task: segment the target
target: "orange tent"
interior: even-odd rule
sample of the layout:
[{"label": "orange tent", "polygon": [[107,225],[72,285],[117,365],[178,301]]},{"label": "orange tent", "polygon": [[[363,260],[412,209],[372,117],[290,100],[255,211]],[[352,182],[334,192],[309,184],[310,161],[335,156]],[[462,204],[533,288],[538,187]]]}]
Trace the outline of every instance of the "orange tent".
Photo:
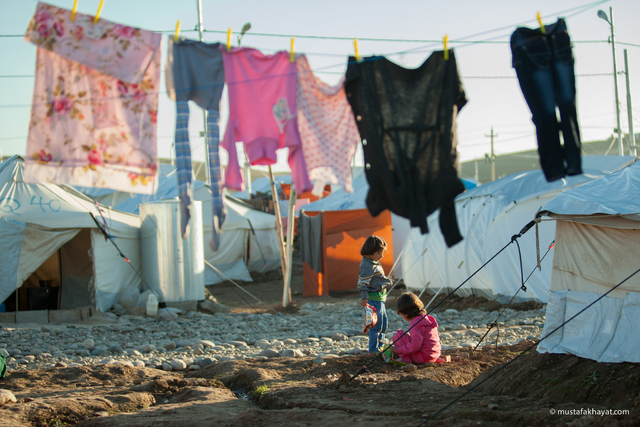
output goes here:
[{"label": "orange tent", "polygon": [[373,234],[381,237],[387,242],[388,248],[382,263],[385,273],[389,273],[393,263],[393,252],[391,216],[390,212],[386,210],[376,217],[372,217],[367,209],[357,209],[353,210],[343,210],[315,212],[304,211],[305,215],[312,216],[321,215],[321,259],[322,269],[321,273],[315,271],[303,260],[303,275],[304,279],[303,296],[320,296],[327,295],[331,291],[355,290],[358,278],[359,266],[362,258],[360,251],[367,237]]}]

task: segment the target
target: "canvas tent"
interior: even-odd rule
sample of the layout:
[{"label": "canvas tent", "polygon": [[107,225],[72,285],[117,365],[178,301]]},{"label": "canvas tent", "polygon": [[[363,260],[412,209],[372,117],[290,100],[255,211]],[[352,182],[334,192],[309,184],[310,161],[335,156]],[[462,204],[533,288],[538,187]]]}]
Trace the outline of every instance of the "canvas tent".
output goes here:
[{"label": "canvas tent", "polygon": [[[429,293],[448,292],[458,286],[509,242],[535,215],[544,205],[560,193],[613,172],[631,161],[633,157],[605,156],[583,156],[583,174],[550,182],[546,181],[541,171],[528,171],[511,175],[477,187],[458,196],[455,201],[456,214],[463,241],[450,248],[446,246],[438,225],[439,211],[428,217],[429,234],[421,235],[418,229],[411,232],[405,245],[402,266],[405,284],[408,288],[421,291],[426,287]],[[460,296],[476,295],[506,303],[514,296],[521,285],[520,261],[517,244],[512,244],[455,293]],[[542,261],[541,270],[535,270],[526,284],[527,291],[518,293],[514,301],[533,300],[546,303],[549,293],[553,248]],[[535,228],[517,240],[521,251],[525,280],[537,264]],[[544,256],[555,237],[555,225],[552,221],[539,224],[540,257]]]},{"label": "canvas tent", "polygon": [[[252,281],[250,272],[263,273],[280,267],[280,255],[275,224],[275,216],[252,208],[238,199],[228,196],[224,200],[227,211],[227,215],[220,238],[220,248],[214,253],[209,246],[212,230],[211,194],[208,186],[200,181],[193,181],[193,199],[202,202],[203,235],[205,260],[221,272],[220,274],[205,264],[205,285],[221,283],[229,278],[235,280]],[[176,167],[168,164],[160,164],[158,189],[155,195],[132,194],[96,188],[79,188],[84,193],[96,200],[115,209],[137,215],[139,204],[178,198]]]},{"label": "canvas tent", "polygon": [[[539,344],[538,351],[542,353],[568,353],[602,362],[640,362],[640,274],[631,275],[639,268],[640,239],[640,161],[612,174],[560,194],[543,207],[543,217],[556,220],[556,243],[551,281],[551,293],[549,299],[543,336],[549,334],[570,318],[599,298],[597,302]],[[624,281],[621,286],[613,290],[616,285]]]},{"label": "canvas tent", "polygon": [[[139,221],[137,216],[111,210],[103,207],[102,216],[93,201],[87,198],[70,187],[51,184],[31,184],[23,182],[24,160],[17,155],[0,164],[0,255],[3,261],[0,268],[0,302],[4,301],[18,288],[18,309],[28,309],[29,297],[28,289],[38,287],[42,281],[52,288],[59,290],[59,309],[69,309],[93,304],[99,311],[106,311],[119,299],[121,289],[127,286],[140,286],[140,279],[136,271],[140,269]],[[112,243],[107,241],[90,214],[97,215],[100,222],[104,223],[120,249],[131,262],[127,263],[120,255]]]}]

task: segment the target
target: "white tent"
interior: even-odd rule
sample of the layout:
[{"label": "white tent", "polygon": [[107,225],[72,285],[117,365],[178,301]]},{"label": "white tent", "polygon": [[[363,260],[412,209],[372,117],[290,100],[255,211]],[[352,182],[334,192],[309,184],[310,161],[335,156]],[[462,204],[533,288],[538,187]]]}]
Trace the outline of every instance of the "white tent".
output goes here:
[{"label": "white tent", "polygon": [[[569,189],[601,177],[614,171],[631,161],[633,157],[603,156],[583,156],[583,174],[564,178],[550,183],[546,181],[541,171],[527,171],[487,183],[461,194],[456,198],[455,205],[459,229],[465,239],[451,248],[447,247],[438,225],[439,211],[428,217],[429,233],[422,235],[419,230],[412,230],[405,245],[402,266],[405,283],[409,289],[422,290],[426,287],[430,293],[450,291],[458,286],[508,243],[535,215],[544,205],[557,195]],[[515,295],[522,283],[518,247],[513,243],[455,293],[460,296],[478,295],[505,303]],[[541,264],[541,271],[536,269],[526,284],[527,292],[520,291],[514,301],[530,300],[547,301],[551,279],[551,260],[553,253],[552,248]],[[531,230],[518,240],[522,256],[524,279],[531,273],[537,262],[535,228]],[[554,239],[556,225],[552,222],[542,222],[539,227],[540,257],[544,256]]]},{"label": "white tent", "polygon": [[[549,299],[543,336],[550,333],[590,304],[596,303],[538,345],[538,351],[542,353],[568,353],[602,362],[640,362],[640,274],[632,275],[639,268],[640,241],[640,162],[636,162],[622,170],[559,195],[543,207],[544,218],[550,218],[556,221],[556,243],[551,281],[551,293]],[[621,285],[614,290],[615,286],[624,281]]]},{"label": "white tent", "polygon": [[[215,252],[211,251],[209,244],[213,227],[212,226],[211,194],[208,186],[200,181],[193,181],[193,199],[202,201],[203,232],[205,260],[219,270],[222,276],[205,264],[205,284],[210,285],[225,281],[227,277],[234,280],[252,281],[250,272],[263,273],[280,267],[280,255],[275,224],[275,216],[255,209],[232,197],[226,196],[224,202],[227,209],[227,215],[220,238],[220,248]],[[121,211],[137,214],[139,204],[178,198],[176,166],[161,163],[160,168],[158,189],[155,195],[132,194],[103,189],[81,188],[82,192],[101,203]]]},{"label": "white tent", "polygon": [[[25,284],[24,291],[18,294],[24,300],[27,294],[26,288],[38,286],[40,280],[51,281],[51,286],[60,290],[60,309],[67,309],[92,304],[101,311],[106,311],[119,299],[121,289],[130,285],[140,287],[140,279],[137,272],[140,268],[139,221],[137,216],[115,211],[102,207],[102,216],[93,201],[87,198],[70,187],[51,184],[31,184],[23,182],[24,161],[21,157],[15,156],[0,164],[0,255],[3,259],[0,277],[0,302],[4,301],[17,289]],[[103,223],[123,254],[130,260],[130,264],[123,259],[111,241],[107,241],[92,217],[92,213]]]}]

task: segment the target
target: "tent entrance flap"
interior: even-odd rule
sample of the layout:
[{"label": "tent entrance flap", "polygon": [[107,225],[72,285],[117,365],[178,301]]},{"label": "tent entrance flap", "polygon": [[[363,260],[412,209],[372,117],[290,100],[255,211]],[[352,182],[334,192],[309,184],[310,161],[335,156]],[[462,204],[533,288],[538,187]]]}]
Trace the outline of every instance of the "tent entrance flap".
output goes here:
[{"label": "tent entrance flap", "polygon": [[30,299],[35,298],[35,293],[28,290],[32,288],[41,288],[44,282],[49,287],[56,289],[56,307],[51,309],[71,309],[91,305],[90,291],[89,287],[93,272],[92,262],[89,253],[91,246],[91,234],[89,229],[81,229],[76,235],[64,244],[38,267],[33,272],[24,282],[18,290],[19,311],[28,310],[36,306]]}]

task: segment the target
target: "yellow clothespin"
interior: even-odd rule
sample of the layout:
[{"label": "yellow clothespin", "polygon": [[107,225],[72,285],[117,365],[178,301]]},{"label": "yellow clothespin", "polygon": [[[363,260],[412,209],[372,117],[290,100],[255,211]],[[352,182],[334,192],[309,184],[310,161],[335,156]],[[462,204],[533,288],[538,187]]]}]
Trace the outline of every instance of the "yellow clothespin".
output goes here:
[{"label": "yellow clothespin", "polygon": [[542,22],[541,15],[539,11],[537,13],[537,19],[539,23],[542,34],[546,34],[546,29],[543,23]]},{"label": "yellow clothespin", "polygon": [[177,42],[179,38],[179,32],[180,24],[180,20],[178,20],[176,26],[176,28],[174,38],[174,42]]},{"label": "yellow clothespin", "polygon": [[74,3],[72,10],[71,17],[71,21],[73,22],[75,21],[75,17],[77,6],[78,0],[75,0]]},{"label": "yellow clothespin", "polygon": [[105,0],[101,0],[99,6],[99,7],[94,19],[94,24],[96,24],[98,22],[101,11],[104,1]]},{"label": "yellow clothespin", "polygon": [[232,30],[233,29],[229,28],[227,34],[227,41],[226,48],[227,46],[227,51],[230,51],[231,47],[231,36]]},{"label": "yellow clothespin", "polygon": [[359,54],[358,52],[358,48],[357,37],[356,39],[355,37],[354,42],[355,58],[358,63],[360,60]]},{"label": "yellow clothespin", "polygon": [[444,49],[444,60],[448,60],[449,59],[448,44],[448,35],[445,35],[443,39]]},{"label": "yellow clothespin", "polygon": [[294,38],[291,38],[291,42],[290,57],[290,62],[293,63],[295,62],[294,45]]}]

